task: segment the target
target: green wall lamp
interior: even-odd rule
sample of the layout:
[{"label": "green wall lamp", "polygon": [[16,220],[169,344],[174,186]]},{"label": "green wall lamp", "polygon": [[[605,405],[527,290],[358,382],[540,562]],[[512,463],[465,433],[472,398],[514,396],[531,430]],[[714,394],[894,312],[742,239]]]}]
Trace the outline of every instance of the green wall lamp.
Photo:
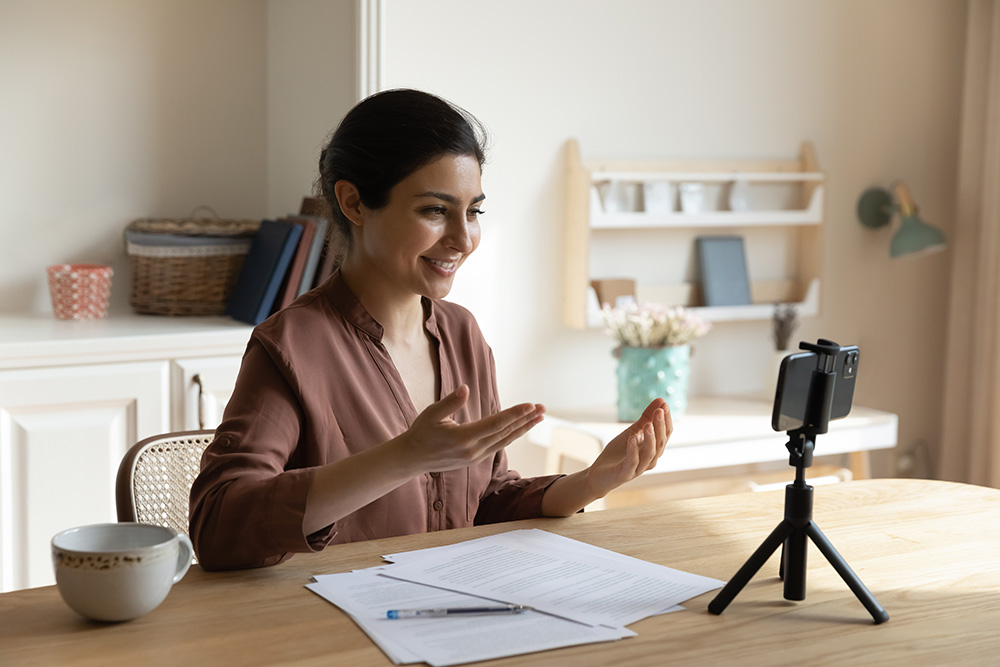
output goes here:
[{"label": "green wall lamp", "polygon": [[863,225],[870,228],[880,228],[889,224],[894,212],[898,211],[902,219],[901,225],[891,240],[889,255],[893,258],[933,253],[945,249],[946,241],[944,234],[937,228],[923,221],[918,215],[918,210],[905,183],[899,182],[893,187],[897,205],[893,205],[892,196],[888,190],[876,187],[866,190],[859,200],[857,208],[858,217]]}]

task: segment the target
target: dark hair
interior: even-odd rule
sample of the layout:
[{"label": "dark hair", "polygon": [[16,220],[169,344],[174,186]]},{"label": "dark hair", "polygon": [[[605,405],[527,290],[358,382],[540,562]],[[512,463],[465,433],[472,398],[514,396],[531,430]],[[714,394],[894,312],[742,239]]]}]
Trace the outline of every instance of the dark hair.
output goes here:
[{"label": "dark hair", "polygon": [[[363,204],[372,209],[383,208],[388,202],[391,189],[415,171],[445,155],[467,155],[476,157],[481,169],[485,161],[486,133],[484,126],[471,114],[446,100],[425,92],[408,89],[395,89],[377,93],[359,102],[342,119],[320,156],[318,186],[330,207],[333,219],[332,231],[342,237],[339,242],[350,245],[351,225],[340,209],[334,190],[335,183],[345,179],[357,187]],[[338,240],[331,236],[331,244]]]}]

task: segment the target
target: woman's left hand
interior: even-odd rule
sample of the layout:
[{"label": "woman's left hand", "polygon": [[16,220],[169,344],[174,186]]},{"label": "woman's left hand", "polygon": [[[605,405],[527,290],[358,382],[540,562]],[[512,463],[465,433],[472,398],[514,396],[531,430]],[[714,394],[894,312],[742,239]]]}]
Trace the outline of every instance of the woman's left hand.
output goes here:
[{"label": "woman's left hand", "polygon": [[662,454],[673,429],[669,408],[663,398],[656,398],[648,405],[639,419],[611,441],[608,444],[587,471],[587,482],[597,497],[602,497],[609,492],[654,467],[657,461]]}]

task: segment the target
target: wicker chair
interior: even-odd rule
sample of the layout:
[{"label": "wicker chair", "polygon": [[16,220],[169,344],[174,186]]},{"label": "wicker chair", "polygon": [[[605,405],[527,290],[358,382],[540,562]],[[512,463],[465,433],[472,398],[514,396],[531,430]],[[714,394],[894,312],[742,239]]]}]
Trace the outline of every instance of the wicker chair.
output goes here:
[{"label": "wicker chair", "polygon": [[188,534],[189,491],[200,470],[201,454],[214,438],[214,430],[200,430],[170,433],[145,439],[130,447],[119,467],[116,483],[116,503],[119,522],[133,521],[161,525]]}]

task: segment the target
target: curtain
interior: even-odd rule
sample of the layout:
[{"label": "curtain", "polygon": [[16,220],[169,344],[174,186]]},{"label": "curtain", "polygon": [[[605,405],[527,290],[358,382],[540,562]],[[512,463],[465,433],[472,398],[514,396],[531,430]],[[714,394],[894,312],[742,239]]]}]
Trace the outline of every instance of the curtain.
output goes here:
[{"label": "curtain", "polygon": [[953,249],[943,413],[943,434],[938,455],[940,478],[1000,488],[1000,0],[971,0],[969,5],[956,214],[950,241]]}]

